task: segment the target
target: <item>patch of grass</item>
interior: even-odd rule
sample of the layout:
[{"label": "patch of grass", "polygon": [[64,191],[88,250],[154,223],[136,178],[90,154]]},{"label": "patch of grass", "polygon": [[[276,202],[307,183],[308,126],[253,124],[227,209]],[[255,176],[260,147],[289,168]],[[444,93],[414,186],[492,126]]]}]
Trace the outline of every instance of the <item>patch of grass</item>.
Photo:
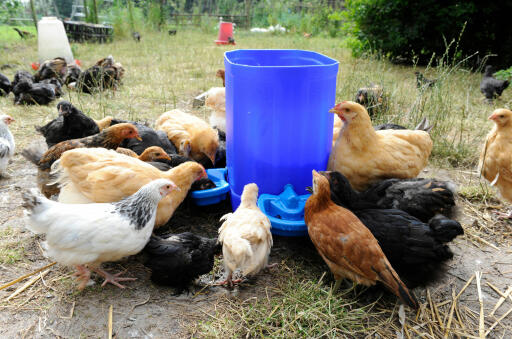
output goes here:
[{"label": "patch of grass", "polygon": [[381,314],[377,308],[377,301],[363,306],[357,301],[358,293],[353,287],[339,290],[333,294],[332,286],[326,285],[324,279],[325,275],[317,276],[315,270],[305,270],[295,264],[290,266],[295,268],[286,267],[286,274],[279,274],[278,288],[270,287],[265,288],[265,296],[255,297],[244,300],[236,299],[223,299],[218,306],[210,321],[201,322],[194,331],[199,337],[244,338],[266,337],[279,338],[328,338],[351,337],[370,333],[378,331],[383,319],[377,320]]},{"label": "patch of grass", "polygon": [[469,201],[482,203],[489,202],[497,202],[498,200],[495,192],[486,185],[482,184],[478,185],[470,185],[461,187],[458,192],[459,195]]},{"label": "patch of grass", "polygon": [[23,260],[25,255],[25,250],[24,246],[20,241],[18,234],[16,230],[10,227],[6,227],[0,231],[0,239],[2,242],[0,248],[0,264],[13,264]]}]

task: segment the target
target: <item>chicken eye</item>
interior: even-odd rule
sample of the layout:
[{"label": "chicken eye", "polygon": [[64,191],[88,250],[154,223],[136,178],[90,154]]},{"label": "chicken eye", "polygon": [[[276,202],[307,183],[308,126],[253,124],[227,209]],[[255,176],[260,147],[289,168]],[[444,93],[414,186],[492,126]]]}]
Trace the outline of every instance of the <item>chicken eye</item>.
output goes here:
[{"label": "chicken eye", "polygon": [[504,115],[501,115],[498,117],[503,118],[504,118]]},{"label": "chicken eye", "polygon": [[160,156],[160,153],[157,153],[154,155],[159,156]]}]

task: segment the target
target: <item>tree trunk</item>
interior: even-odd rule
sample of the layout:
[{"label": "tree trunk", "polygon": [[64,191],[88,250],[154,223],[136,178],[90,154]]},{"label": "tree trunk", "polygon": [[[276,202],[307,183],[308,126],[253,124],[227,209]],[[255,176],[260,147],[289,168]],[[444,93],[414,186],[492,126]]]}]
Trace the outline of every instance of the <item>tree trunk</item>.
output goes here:
[{"label": "tree trunk", "polygon": [[162,27],[165,22],[165,17],[164,8],[165,0],[160,0],[160,18],[158,26],[159,31],[160,31]]},{"label": "tree trunk", "polygon": [[35,7],[34,2],[34,0],[30,0],[30,3],[32,18],[37,32],[37,19]]},{"label": "tree trunk", "polygon": [[129,13],[130,26],[133,34],[134,30],[135,32],[134,23],[133,9],[131,0],[127,0]]},{"label": "tree trunk", "polygon": [[94,19],[94,23],[98,24],[99,23],[98,16],[97,1],[95,0],[93,0],[93,11]]},{"label": "tree trunk", "polygon": [[246,28],[250,28],[251,26],[252,7],[252,0],[245,0],[245,6],[246,24]]}]

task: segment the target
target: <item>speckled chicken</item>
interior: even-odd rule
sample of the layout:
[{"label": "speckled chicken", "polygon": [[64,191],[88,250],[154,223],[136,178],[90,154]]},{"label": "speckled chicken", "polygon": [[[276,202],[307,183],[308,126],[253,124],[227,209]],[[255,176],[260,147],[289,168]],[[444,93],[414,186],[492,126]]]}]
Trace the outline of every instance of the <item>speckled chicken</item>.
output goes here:
[{"label": "speckled chicken", "polygon": [[67,205],[43,198],[33,191],[23,193],[24,204],[29,218],[29,229],[38,234],[46,234],[46,240],[43,244],[48,256],[62,265],[76,267],[80,290],[90,281],[91,269],[105,278],[102,286],[110,283],[122,288],[121,282],[136,279],[120,277],[118,273],[113,275],[99,267],[104,262],[117,261],[124,257],[136,254],[142,250],[148,241],[153,231],[158,203],[172,192],[176,187],[174,183],[167,179],[160,179],[149,182],[132,195],[113,203]]}]

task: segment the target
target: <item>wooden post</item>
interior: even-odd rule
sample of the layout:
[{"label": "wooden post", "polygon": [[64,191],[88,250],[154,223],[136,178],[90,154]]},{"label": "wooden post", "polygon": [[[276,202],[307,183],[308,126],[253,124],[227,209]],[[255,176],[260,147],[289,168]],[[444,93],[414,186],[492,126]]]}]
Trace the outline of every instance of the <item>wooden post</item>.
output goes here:
[{"label": "wooden post", "polygon": [[245,6],[246,24],[246,28],[248,28],[248,30],[251,26],[252,6],[252,0],[245,0]]},{"label": "wooden post", "polygon": [[88,3],[87,5],[88,0],[83,0],[84,2],[85,21],[87,22],[87,21],[89,17]]},{"label": "wooden post", "polygon": [[35,7],[34,2],[34,0],[30,0],[30,3],[32,18],[37,32],[37,19]]},{"label": "wooden post", "polygon": [[94,18],[93,16],[94,22],[94,23],[98,24],[99,23],[98,16],[97,1],[95,0],[93,0],[93,12]]},{"label": "wooden post", "polygon": [[158,26],[159,31],[160,31],[165,21],[164,7],[165,1],[165,0],[160,0],[160,18]]}]

